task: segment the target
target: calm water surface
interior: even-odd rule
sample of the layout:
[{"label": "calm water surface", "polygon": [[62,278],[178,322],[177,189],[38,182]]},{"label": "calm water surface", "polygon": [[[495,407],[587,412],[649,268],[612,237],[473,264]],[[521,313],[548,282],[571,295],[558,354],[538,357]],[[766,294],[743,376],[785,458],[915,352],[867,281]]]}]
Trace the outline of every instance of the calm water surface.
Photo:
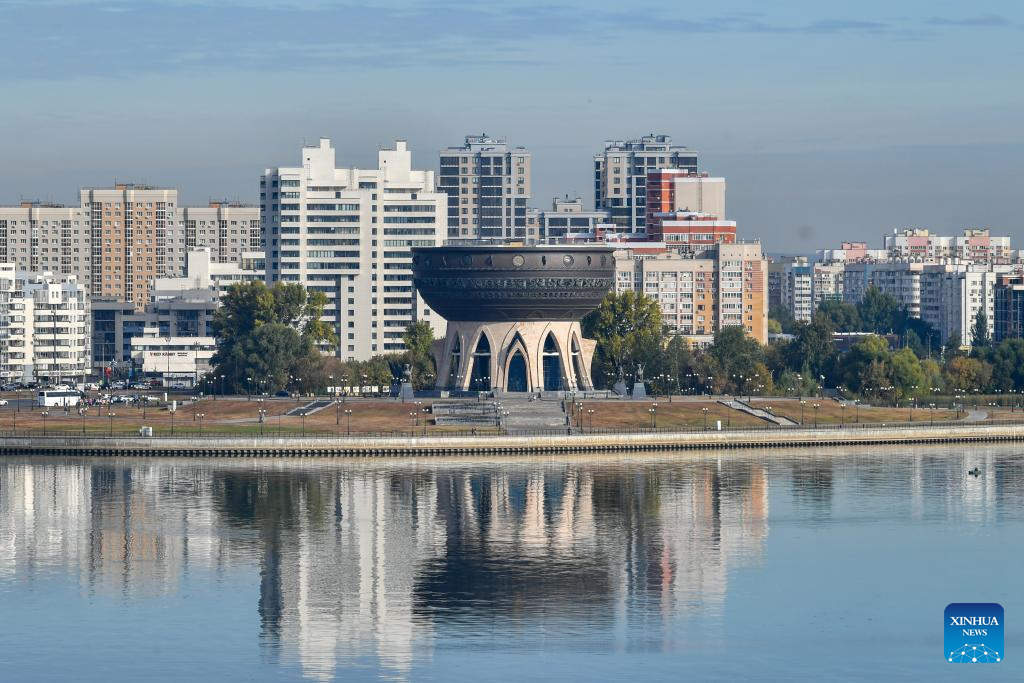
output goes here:
[{"label": "calm water surface", "polygon": [[[0,680],[560,680],[1024,679],[1024,456],[1020,447],[944,448],[616,458],[458,461],[270,461],[12,458],[0,459]],[[942,658],[942,613],[947,602],[998,601],[1006,608],[1006,661],[997,665],[949,665]]]}]

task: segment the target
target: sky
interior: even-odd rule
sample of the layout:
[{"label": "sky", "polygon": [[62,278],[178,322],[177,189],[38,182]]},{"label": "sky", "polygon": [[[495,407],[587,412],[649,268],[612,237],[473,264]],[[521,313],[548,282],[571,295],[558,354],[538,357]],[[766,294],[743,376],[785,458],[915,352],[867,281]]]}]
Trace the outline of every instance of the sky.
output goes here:
[{"label": "sky", "polygon": [[130,181],[176,186],[187,204],[225,197],[255,202],[260,172],[266,167],[297,165],[302,143],[332,137],[342,166],[374,166],[378,147],[407,138],[416,168],[436,168],[438,150],[482,131],[533,151],[533,205],[546,208],[554,195],[580,195],[592,206],[592,157],[607,139],[627,139],[656,131],[701,152],[703,169],[728,178],[728,213],[744,238],[760,238],[771,253],[805,253],[855,238],[878,245],[882,234],[901,227],[926,227],[943,233],[987,226],[1024,248],[1024,222],[1018,209],[1024,172],[1024,3],[1010,1],[862,0],[858,2],[729,0],[715,2],[575,0],[329,2],[315,0],[0,0],[0,204],[35,198],[76,204],[78,186]]}]

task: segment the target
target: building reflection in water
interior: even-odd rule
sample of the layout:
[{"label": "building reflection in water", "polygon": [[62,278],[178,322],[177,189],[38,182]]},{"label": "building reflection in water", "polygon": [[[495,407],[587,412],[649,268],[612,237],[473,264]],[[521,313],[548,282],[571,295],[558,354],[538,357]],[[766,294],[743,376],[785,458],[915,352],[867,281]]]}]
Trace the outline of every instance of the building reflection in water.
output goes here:
[{"label": "building reflection in water", "polygon": [[970,520],[984,520],[1002,495],[1021,495],[1004,489],[991,455],[974,458],[985,472],[977,481],[963,480],[964,458],[917,455],[896,461],[822,458],[599,462],[383,464],[266,462],[248,465],[190,461],[131,461],[115,464],[37,460],[0,464],[0,582],[32,581],[40,573],[62,571],[75,577],[83,591],[139,599],[174,592],[190,571],[208,570],[235,582],[258,570],[261,637],[266,651],[283,663],[296,662],[309,679],[329,679],[342,667],[379,667],[400,676],[410,673],[416,658],[430,657],[441,631],[464,633],[466,646],[516,627],[524,636],[580,620],[605,631],[618,648],[660,646],[633,642],[680,618],[718,615],[726,602],[730,572],[759,563],[769,531],[769,493],[820,516],[827,515],[839,488],[869,495],[873,486],[899,486],[909,493],[909,515],[948,514],[955,505]]}]

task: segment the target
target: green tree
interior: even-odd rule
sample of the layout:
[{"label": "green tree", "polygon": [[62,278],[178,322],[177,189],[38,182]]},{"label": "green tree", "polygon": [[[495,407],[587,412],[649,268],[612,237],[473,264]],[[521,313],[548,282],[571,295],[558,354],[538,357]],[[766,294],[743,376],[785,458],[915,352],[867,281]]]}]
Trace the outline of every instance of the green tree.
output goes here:
[{"label": "green tree", "polygon": [[737,394],[752,392],[758,383],[764,383],[757,380],[755,371],[759,365],[768,373],[763,364],[763,349],[757,341],[746,334],[741,326],[727,326],[716,331],[713,343],[705,354],[712,358],[718,373],[715,378],[716,385],[724,388],[731,393]]},{"label": "green tree", "polygon": [[975,321],[971,329],[972,345],[972,349],[982,349],[988,346],[989,342],[988,322],[984,307],[980,307],[975,317]]},{"label": "green tree", "polygon": [[[650,360],[652,353],[660,353],[663,346],[663,334],[660,308],[657,301],[641,293],[628,291],[619,294],[612,292],[607,295],[596,310],[587,315],[582,322],[584,334],[598,343],[592,367],[593,380],[597,386],[611,386],[621,375],[628,383],[634,379],[638,363]],[[650,374],[645,367],[645,376]]]},{"label": "green tree", "polygon": [[835,352],[833,337],[833,329],[829,318],[816,316],[811,323],[798,325],[796,331],[796,337],[787,349],[787,364],[790,369],[809,373],[816,378],[825,373],[830,359]]},{"label": "green tree", "polygon": [[[992,366],[992,376],[991,383],[992,387],[1005,391],[1015,390],[1020,391],[1024,388],[1024,339],[1017,338],[1005,340],[991,350],[990,359]],[[983,391],[989,387],[978,387]]]},{"label": "green tree", "polygon": [[931,388],[940,388],[940,391],[945,385],[942,368],[934,359],[928,358],[921,361],[921,366],[924,377],[924,382],[919,388],[917,392],[917,397],[922,397],[932,394]]},{"label": "green tree", "polygon": [[424,321],[416,321],[407,326],[402,336],[403,341],[409,353],[416,357],[424,358],[429,356],[434,339],[433,329],[429,323]]},{"label": "green tree", "polygon": [[772,321],[777,322],[781,332],[787,333],[791,333],[796,324],[796,320],[792,314],[787,308],[780,306],[772,306],[769,311],[768,318]]},{"label": "green tree", "polygon": [[871,335],[860,341],[841,357],[840,362],[842,383],[852,391],[867,395],[878,396],[883,393],[882,388],[890,385],[887,363],[891,355],[888,344],[882,337]]},{"label": "green tree", "polygon": [[[271,289],[261,282],[244,282],[230,287],[214,317],[213,328],[218,340],[218,348],[212,360],[214,376],[224,375],[224,388],[233,392],[264,391],[271,393],[287,387],[307,391],[316,390],[323,379],[314,370],[318,365],[317,343],[332,343],[335,339],[333,332],[320,320],[326,298],[319,291],[308,295],[304,288],[294,283],[278,283]],[[300,387],[288,377],[300,377],[304,386]]]},{"label": "green tree", "polygon": [[962,356],[955,356],[948,360],[943,370],[944,382],[947,391],[956,393],[965,392],[971,392],[975,390],[987,388],[991,382],[993,369],[991,365],[979,359]]},{"label": "green tree", "polygon": [[889,363],[890,367],[889,375],[893,388],[893,399],[904,399],[919,394],[919,390],[925,383],[925,375],[918,358],[910,348],[905,347],[890,356]]},{"label": "green tree", "polygon": [[896,299],[889,295],[881,292],[878,288],[870,286],[858,306],[858,311],[864,330],[878,334],[890,333],[894,331],[894,324],[900,308],[899,304]]},{"label": "green tree", "polygon": [[840,332],[853,332],[863,330],[863,325],[857,307],[851,304],[835,300],[825,300],[819,304],[814,317],[828,319],[835,331]]}]

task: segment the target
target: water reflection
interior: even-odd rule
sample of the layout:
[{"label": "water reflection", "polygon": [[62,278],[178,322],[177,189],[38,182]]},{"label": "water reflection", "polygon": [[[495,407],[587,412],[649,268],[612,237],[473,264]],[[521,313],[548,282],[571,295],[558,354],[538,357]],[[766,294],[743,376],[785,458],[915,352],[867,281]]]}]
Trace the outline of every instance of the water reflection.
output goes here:
[{"label": "water reflection", "polygon": [[[73,579],[83,593],[138,600],[174,593],[191,571],[250,571],[257,584],[261,646],[280,666],[297,663],[304,677],[327,680],[348,667],[367,667],[405,677],[441,646],[470,647],[517,641],[527,648],[540,631],[555,633],[584,627],[602,633],[603,646],[621,650],[675,647],[673,625],[695,616],[721,619],[732,573],[762,563],[769,532],[769,501],[813,523],[828,519],[852,497],[899,496],[911,519],[955,518],[984,523],[1004,502],[1022,502],[1021,459],[992,451],[937,455],[921,451],[910,455],[738,457],[631,461],[351,463],[25,460],[0,463],[0,583],[30,583],[55,572]],[[983,469],[980,478],[964,477],[967,462]]]}]

